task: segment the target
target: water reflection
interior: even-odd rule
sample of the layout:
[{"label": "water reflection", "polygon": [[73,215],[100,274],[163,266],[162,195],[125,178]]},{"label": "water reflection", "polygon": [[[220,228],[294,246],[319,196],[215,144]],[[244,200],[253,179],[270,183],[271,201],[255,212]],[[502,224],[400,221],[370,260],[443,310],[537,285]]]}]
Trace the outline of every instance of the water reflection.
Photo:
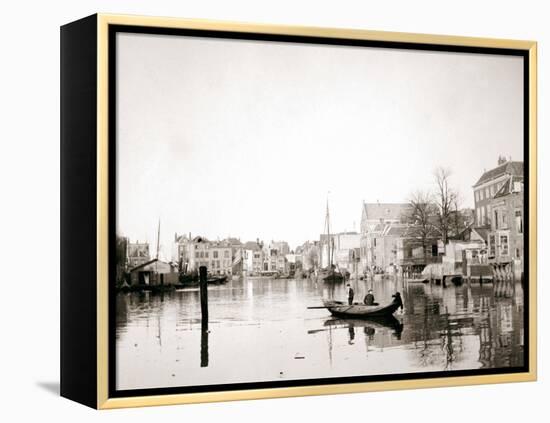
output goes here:
[{"label": "water reflection", "polygon": [[307,279],[299,280],[245,279],[212,288],[208,292],[210,320],[207,325],[201,324],[199,289],[189,289],[161,294],[143,293],[122,294],[117,296],[116,337],[117,359],[117,388],[128,389],[311,378],[519,366],[523,365],[523,292],[520,282],[476,283],[444,287],[427,284],[408,284],[399,279],[379,281],[350,281],[358,300],[362,299],[369,288],[373,289],[376,301],[383,303],[391,301],[391,295],[397,291],[402,292],[404,310],[390,319],[379,320],[334,319],[325,309],[307,310],[307,306],[321,304],[321,298],[346,299],[345,284],[326,284]]}]

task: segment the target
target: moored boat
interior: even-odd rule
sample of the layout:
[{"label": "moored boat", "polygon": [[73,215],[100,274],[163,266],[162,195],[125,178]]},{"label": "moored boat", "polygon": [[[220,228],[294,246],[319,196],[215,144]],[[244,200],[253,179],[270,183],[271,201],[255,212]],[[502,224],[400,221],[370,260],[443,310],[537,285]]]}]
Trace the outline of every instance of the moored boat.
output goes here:
[{"label": "moored boat", "polygon": [[328,265],[327,267],[319,270],[317,276],[318,279],[326,282],[341,282],[345,280],[345,277],[340,271],[334,263],[333,257],[335,249],[334,244],[334,239],[331,235],[330,228],[330,216],[328,200],[327,198],[326,210],[325,223],[325,227],[326,233],[324,243],[322,237],[321,239],[322,249],[326,248],[327,253]]},{"label": "moored boat", "polygon": [[395,297],[391,303],[383,305],[368,305],[356,303],[350,305],[341,301],[329,300],[323,300],[324,307],[326,307],[333,316],[345,318],[366,318],[388,316],[392,316],[398,309],[403,307],[401,296],[398,291],[393,297]]},{"label": "moored boat", "polygon": [[327,282],[340,282],[344,281],[344,277],[341,273],[334,269],[330,269],[332,270],[323,270],[319,271],[318,276],[319,279],[324,281]]},{"label": "moored boat", "polygon": [[228,279],[228,276],[226,275],[221,275],[219,276],[209,276],[207,279],[207,283],[210,284],[217,284],[217,285],[226,283]]},{"label": "moored boat", "polygon": [[[181,274],[179,278],[179,284],[183,287],[192,287],[199,286],[199,278],[197,274]],[[225,284],[229,279],[228,275],[208,275],[207,280],[208,285],[218,285]]]}]

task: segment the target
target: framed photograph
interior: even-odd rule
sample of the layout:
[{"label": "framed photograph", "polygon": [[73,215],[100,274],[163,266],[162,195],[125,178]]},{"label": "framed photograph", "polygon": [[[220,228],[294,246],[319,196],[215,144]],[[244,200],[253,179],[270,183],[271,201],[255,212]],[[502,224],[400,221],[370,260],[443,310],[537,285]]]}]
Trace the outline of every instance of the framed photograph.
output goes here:
[{"label": "framed photograph", "polygon": [[462,37],[112,15],[94,15],[61,27],[61,395],[94,408],[108,408],[536,380],[536,42]]}]

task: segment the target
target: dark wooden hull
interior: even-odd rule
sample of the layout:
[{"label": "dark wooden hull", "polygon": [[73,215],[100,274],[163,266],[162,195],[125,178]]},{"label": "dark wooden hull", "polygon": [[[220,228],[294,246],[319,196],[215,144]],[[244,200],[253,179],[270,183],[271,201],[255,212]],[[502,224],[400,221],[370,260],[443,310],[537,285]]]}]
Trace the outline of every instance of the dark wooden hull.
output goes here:
[{"label": "dark wooden hull", "polygon": [[346,279],[345,278],[340,272],[334,271],[321,271],[319,274],[319,279],[325,282],[342,282]]},{"label": "dark wooden hull", "polygon": [[337,301],[325,300],[324,305],[333,316],[343,318],[363,318],[382,317],[393,316],[393,315],[401,305],[399,301],[393,301],[388,305],[369,306],[362,304],[355,304],[349,305],[345,303]]},{"label": "dark wooden hull", "polygon": [[215,277],[210,277],[207,279],[207,283],[209,284],[213,284],[217,285],[226,283],[228,279],[228,277],[226,276],[217,276]]},{"label": "dark wooden hull", "polygon": [[[186,275],[181,277],[180,278],[180,283],[182,287],[194,287],[199,286],[199,281],[198,277],[190,276]],[[228,276],[211,276],[207,278],[207,283],[211,285],[220,285],[226,283],[228,280]]]}]

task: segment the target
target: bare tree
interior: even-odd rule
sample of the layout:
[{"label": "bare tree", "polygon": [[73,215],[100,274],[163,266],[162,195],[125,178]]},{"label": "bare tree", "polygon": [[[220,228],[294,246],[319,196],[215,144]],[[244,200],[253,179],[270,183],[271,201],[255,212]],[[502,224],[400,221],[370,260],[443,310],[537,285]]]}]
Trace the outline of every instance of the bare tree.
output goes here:
[{"label": "bare tree", "polygon": [[437,207],[437,217],[436,226],[444,245],[446,245],[448,240],[449,235],[453,223],[452,218],[455,210],[458,210],[458,196],[456,191],[450,187],[450,180],[451,172],[448,168],[439,167],[434,170],[434,175],[437,188],[435,194],[435,203]]},{"label": "bare tree", "polygon": [[431,240],[435,237],[437,233],[434,221],[436,217],[437,211],[434,205],[432,195],[428,192],[419,190],[410,195],[409,202],[409,212],[407,216],[407,222],[410,226],[408,231],[415,244],[422,247],[424,259],[426,258],[428,245],[431,244]]},{"label": "bare tree", "polygon": [[460,210],[461,205],[463,202],[462,196],[458,190],[455,193],[455,197],[452,204],[451,232],[455,236],[459,235],[469,226],[473,219],[473,215],[466,210]]}]

